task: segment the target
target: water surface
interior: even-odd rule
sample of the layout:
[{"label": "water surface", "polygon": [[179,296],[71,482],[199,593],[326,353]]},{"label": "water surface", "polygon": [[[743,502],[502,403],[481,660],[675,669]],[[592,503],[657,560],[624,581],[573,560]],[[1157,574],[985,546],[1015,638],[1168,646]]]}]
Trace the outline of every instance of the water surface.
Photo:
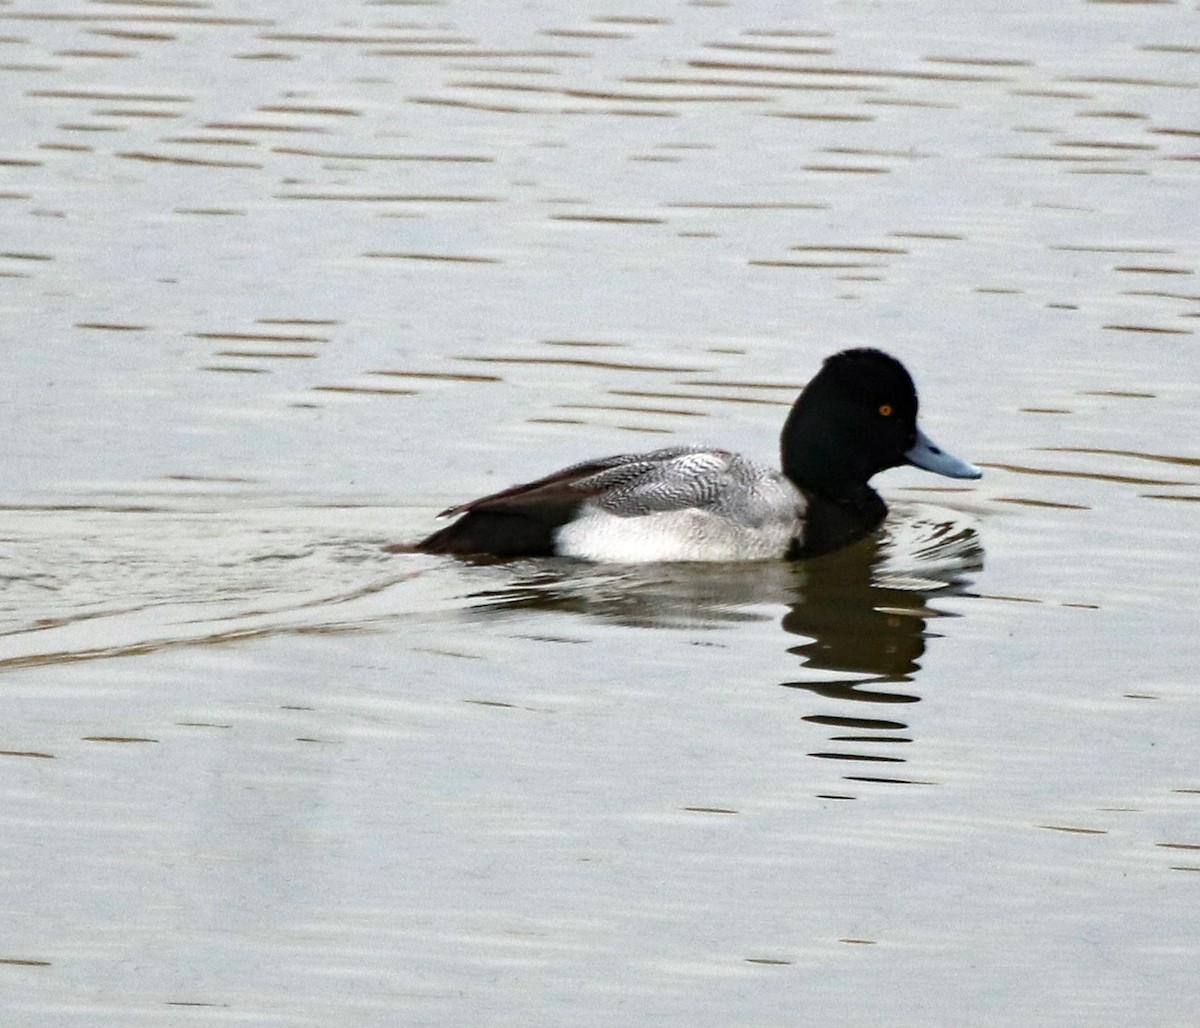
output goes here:
[{"label": "water surface", "polygon": [[[1178,3],[832,6],[798,15],[773,3],[360,4],[319,11],[261,0],[245,5],[44,2],[1,9],[0,268],[8,357],[0,384],[0,679],[4,783],[0,976],[5,1025],[780,1024],[803,1019],[834,1024],[1188,1025],[1195,1017],[1200,852],[1196,666],[1200,368],[1196,356],[1200,44],[1193,12]],[[563,561],[462,562],[391,550],[430,532],[437,509],[589,456],[707,441],[770,460],[787,407],[825,355],[847,345],[881,345],[910,365],[931,435],[987,472],[970,485],[897,469],[877,481],[894,508],[882,537],[806,566],[590,567]]]}]

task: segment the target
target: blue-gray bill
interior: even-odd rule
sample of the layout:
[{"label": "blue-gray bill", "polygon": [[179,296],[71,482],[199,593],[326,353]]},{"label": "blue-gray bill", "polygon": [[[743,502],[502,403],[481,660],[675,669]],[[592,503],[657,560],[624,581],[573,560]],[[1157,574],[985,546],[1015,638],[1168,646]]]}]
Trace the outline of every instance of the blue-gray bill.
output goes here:
[{"label": "blue-gray bill", "polygon": [[928,471],[951,478],[968,479],[981,478],[982,472],[978,467],[951,454],[939,447],[918,427],[915,444],[904,454],[905,458],[910,464]]}]

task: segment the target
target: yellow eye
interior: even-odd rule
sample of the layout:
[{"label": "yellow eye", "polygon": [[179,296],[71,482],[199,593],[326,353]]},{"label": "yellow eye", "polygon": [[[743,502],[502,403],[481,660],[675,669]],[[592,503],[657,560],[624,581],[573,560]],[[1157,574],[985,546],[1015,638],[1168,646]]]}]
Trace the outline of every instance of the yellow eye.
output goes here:
[{"label": "yellow eye", "polygon": [[890,417],[893,413],[893,407],[889,404],[884,403],[878,409],[879,414],[884,417]]}]

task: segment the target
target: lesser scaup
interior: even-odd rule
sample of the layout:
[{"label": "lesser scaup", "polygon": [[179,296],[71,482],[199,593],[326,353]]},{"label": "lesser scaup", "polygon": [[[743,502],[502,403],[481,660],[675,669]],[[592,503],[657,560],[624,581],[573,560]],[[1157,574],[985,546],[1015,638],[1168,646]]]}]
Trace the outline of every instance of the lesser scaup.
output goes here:
[{"label": "lesser scaup", "polygon": [[558,555],[605,562],[718,561],[803,558],[830,552],[868,535],[880,525],[888,511],[883,500],[867,483],[877,472],[907,463],[952,478],[979,478],[981,470],[937,447],[917,426],[918,398],[910,375],[898,360],[876,349],[852,349],[830,356],[797,398],[781,433],[782,471],[771,469],[726,450],[685,446],[591,460],[443,511],[440,516],[459,519],[416,545],[423,552],[506,557]]}]

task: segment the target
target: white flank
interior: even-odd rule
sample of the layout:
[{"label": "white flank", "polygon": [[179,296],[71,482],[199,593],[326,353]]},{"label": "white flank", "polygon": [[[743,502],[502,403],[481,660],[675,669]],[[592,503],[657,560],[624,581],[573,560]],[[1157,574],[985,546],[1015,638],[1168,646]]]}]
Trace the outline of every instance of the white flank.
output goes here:
[{"label": "white flank", "polygon": [[559,554],[597,562],[636,563],[679,561],[719,561],[778,560],[784,556],[799,525],[793,512],[753,527],[736,523],[724,517],[694,508],[624,518],[600,510],[584,508],[576,519],[561,527],[556,534],[556,549]]}]

